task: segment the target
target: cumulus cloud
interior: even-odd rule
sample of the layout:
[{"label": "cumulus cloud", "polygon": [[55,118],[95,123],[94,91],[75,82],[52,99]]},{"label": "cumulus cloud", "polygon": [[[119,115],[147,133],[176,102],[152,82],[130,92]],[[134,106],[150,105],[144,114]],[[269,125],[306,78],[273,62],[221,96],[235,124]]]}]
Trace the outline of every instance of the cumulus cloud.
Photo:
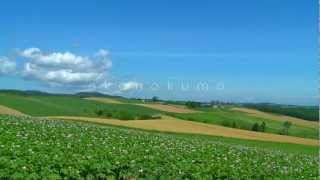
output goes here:
[{"label": "cumulus cloud", "polygon": [[26,49],[20,53],[22,56],[29,57],[33,57],[37,54],[41,52],[39,48],[29,48],[27,49]]},{"label": "cumulus cloud", "polygon": [[109,51],[108,51],[104,49],[100,49],[96,54],[96,56],[105,57],[109,56]]},{"label": "cumulus cloud", "polygon": [[122,81],[119,78],[113,77],[109,74],[109,71],[112,66],[112,64],[109,51],[102,49],[90,56],[79,55],[69,52],[45,52],[38,48],[34,47],[18,51],[19,66],[15,62],[6,57],[0,57],[0,74],[7,74],[13,72],[17,75],[21,76],[24,78],[39,81],[49,85],[56,86],[66,89],[73,89],[79,91],[87,90],[113,93],[124,93],[133,90],[143,90],[143,84],[135,81]]},{"label": "cumulus cloud", "polygon": [[6,74],[14,72],[16,69],[16,62],[9,59],[10,58],[4,57],[0,57],[0,74]]},{"label": "cumulus cloud", "polygon": [[125,91],[134,90],[138,90],[143,88],[143,84],[135,81],[128,81],[130,82],[121,83],[119,86],[120,91]]},{"label": "cumulus cloud", "polygon": [[98,58],[92,59],[86,56],[81,56],[68,52],[58,52],[46,53],[42,52],[39,48],[29,48],[19,52],[20,56],[26,58],[27,60],[22,71],[22,75],[25,77],[43,81],[50,84],[65,85],[90,85],[94,83],[98,83],[107,77],[107,70],[111,68],[112,64],[106,53],[101,50],[99,51],[103,58]]}]

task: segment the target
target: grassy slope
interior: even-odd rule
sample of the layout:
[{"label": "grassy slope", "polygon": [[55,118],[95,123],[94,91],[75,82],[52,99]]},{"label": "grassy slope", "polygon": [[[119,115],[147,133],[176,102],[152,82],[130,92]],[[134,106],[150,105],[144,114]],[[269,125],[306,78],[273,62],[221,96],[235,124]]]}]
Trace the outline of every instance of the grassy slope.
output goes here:
[{"label": "grassy slope", "polygon": [[[0,104],[13,108],[30,115],[37,116],[63,115],[82,116],[96,116],[93,112],[97,107],[101,107],[119,109],[125,109],[133,111],[152,113],[157,112],[153,110],[139,106],[124,104],[104,104],[92,101],[90,101],[74,97],[62,96],[27,96],[1,93],[0,96]],[[314,154],[318,152],[316,147],[294,144],[266,142],[230,138],[199,135],[180,134],[172,133],[166,133],[171,135],[190,138],[191,137],[199,137],[203,138],[235,145],[238,144],[255,147],[261,147],[269,149],[285,151],[286,152],[297,152],[299,153]],[[219,111],[209,112],[213,110],[204,109],[200,109],[208,112],[204,113],[184,114],[178,114],[179,116],[188,117],[193,117],[197,119],[196,121],[207,120],[204,122],[209,123],[218,124],[223,119],[229,117],[232,119],[237,116],[239,121],[243,118],[243,113]],[[242,123],[245,124],[253,118],[251,118],[244,118]]]},{"label": "grassy slope", "polygon": [[243,106],[259,110],[265,112],[273,113],[278,114],[286,115],[303,119],[311,121],[319,121],[319,110],[318,106],[296,106],[290,105],[284,106],[286,105],[270,104],[246,104]]},{"label": "grassy slope", "polygon": [[[319,147],[299,144],[284,143],[272,142],[254,140],[250,140],[235,138],[217,136],[213,136],[196,134],[173,133],[171,132],[162,132],[154,130],[147,130],[127,127],[114,125],[97,123],[91,122],[85,122],[73,120],[60,120],[67,123],[84,124],[96,124],[100,126],[104,126],[109,127],[113,129],[121,129],[126,130],[130,129],[134,130],[138,132],[148,132],[154,135],[168,135],[174,138],[185,138],[191,140],[195,138],[205,141],[211,141],[214,143],[219,142],[225,144],[231,145],[232,146],[236,146],[241,145],[249,147],[280,151],[287,153],[293,153],[313,155],[318,155]],[[3,117],[5,119],[9,116],[5,115],[0,115],[0,121]]]},{"label": "grassy slope", "polygon": [[[57,96],[49,95],[45,96],[31,95],[26,96],[22,95],[6,93],[0,93],[0,104],[4,105],[17,110],[23,113],[35,116],[79,116],[94,117],[96,116],[94,112],[97,108],[112,110],[129,111],[129,113],[138,114],[147,114],[151,115],[155,113],[159,113],[159,111],[144,107],[133,105],[135,104],[108,104],[91,101],[72,96]],[[251,129],[253,123],[265,121],[267,124],[266,132],[274,133],[278,133],[282,127],[282,123],[276,121],[248,116],[244,113],[231,111],[227,109],[221,110],[215,110],[211,109],[199,109],[207,112],[201,113],[182,114],[180,113],[167,113],[170,115],[183,119],[201,122],[221,125],[225,121],[231,122],[236,121],[238,128],[245,129]],[[289,131],[290,135],[294,136],[318,139],[318,132],[316,129],[293,125]]]},{"label": "grassy slope", "polygon": [[191,139],[194,138],[198,138],[204,140],[206,140],[228,144],[233,146],[236,145],[241,145],[256,148],[262,148],[264,149],[280,151],[288,153],[295,153],[313,155],[318,155],[318,152],[319,148],[315,146],[304,145],[302,144],[283,143],[275,142],[271,142],[255,140],[251,140],[235,138],[208,135],[194,134],[177,133],[167,132],[152,130],[148,130],[139,128],[127,127],[95,122],[90,122],[75,120],[63,120],[61,121],[69,122],[95,124],[120,129],[132,129],[143,132],[148,132],[158,134],[166,134],[175,137]]},{"label": "grassy slope", "polygon": [[[1,168],[0,179],[99,179],[138,179],[163,179],[263,179],[267,178],[278,179],[297,179],[303,176],[308,179],[318,176],[318,161],[317,154],[311,154],[299,152],[303,148],[291,146],[292,149],[297,149],[297,154],[284,151],[275,151],[259,147],[251,148],[242,145],[225,143],[223,139],[217,141],[200,136],[196,137],[169,135],[108,127],[99,126],[80,123],[41,120],[37,119],[5,116],[0,116],[0,147]],[[273,144],[268,144],[272,148]]]},{"label": "grassy slope", "polygon": [[[172,135],[176,137],[194,138],[195,137],[205,140],[211,140],[217,142],[225,143],[231,145],[242,145],[250,147],[267,149],[272,150],[277,150],[289,153],[300,153],[314,155],[318,155],[319,151],[319,148],[315,146],[310,146],[298,144],[283,143],[271,142],[263,141],[249,140],[234,138],[223,137],[217,136],[199,135],[197,134],[194,135],[178,133],[174,133],[164,132],[166,133],[164,134]],[[160,132],[147,130],[142,130],[140,129],[138,130],[152,132],[156,133],[160,133]],[[123,128],[125,127],[120,127]]]},{"label": "grassy slope", "polygon": [[[194,121],[208,123],[213,124],[222,125],[227,122],[230,124],[233,122],[236,122],[237,128],[243,129],[250,130],[252,126],[255,122],[261,123],[263,120],[267,125],[266,132],[278,134],[282,127],[284,123],[276,121],[257,117],[253,117],[241,112],[237,112],[227,109],[209,109],[199,109],[207,112],[201,113],[183,114],[173,113],[169,113],[178,118]],[[305,127],[298,125],[293,124],[290,128],[289,135],[300,137],[318,139],[318,130],[315,128]]]},{"label": "grassy slope", "polygon": [[91,101],[83,99],[77,97],[67,96],[28,96],[9,94],[0,94],[0,104],[4,105],[8,107],[12,108],[29,115],[36,116],[86,116],[91,117],[96,116],[94,112],[97,108],[106,109],[110,110],[127,111],[130,113],[134,113],[153,114],[158,112],[148,108],[127,104],[108,104]]}]

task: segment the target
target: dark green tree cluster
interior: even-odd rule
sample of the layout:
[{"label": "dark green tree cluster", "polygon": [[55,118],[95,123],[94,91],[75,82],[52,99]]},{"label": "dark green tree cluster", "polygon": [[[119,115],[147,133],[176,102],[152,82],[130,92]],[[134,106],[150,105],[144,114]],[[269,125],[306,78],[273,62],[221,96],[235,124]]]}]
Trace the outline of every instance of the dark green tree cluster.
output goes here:
[{"label": "dark green tree cluster", "polygon": [[259,125],[256,121],[256,123],[254,123],[251,129],[253,131],[261,132],[265,132],[266,128],[266,124],[267,123],[263,122],[260,124]]},{"label": "dark green tree cluster", "polygon": [[187,101],[185,105],[189,108],[193,109],[199,107],[201,107],[201,103],[199,102],[192,101],[188,101],[188,103]]},{"label": "dark green tree cluster", "polygon": [[259,110],[264,112],[268,112],[272,113],[285,115],[299,118],[312,121],[319,121],[319,108],[316,106],[288,106],[272,104],[244,104],[245,107],[247,107]]},{"label": "dark green tree cluster", "polygon": [[156,96],[153,96],[151,100],[153,101],[151,102],[158,102],[159,100],[160,99]]},{"label": "dark green tree cluster", "polygon": [[292,125],[292,123],[288,121],[285,121],[283,124],[282,128],[279,133],[279,134],[284,135],[288,135],[289,134],[289,130]]},{"label": "dark green tree cluster", "polygon": [[100,109],[96,109],[94,113],[95,113],[96,116],[101,117],[113,118],[123,120],[140,120],[157,119],[161,119],[161,116],[156,114],[137,113],[133,113],[126,110],[116,110]]}]

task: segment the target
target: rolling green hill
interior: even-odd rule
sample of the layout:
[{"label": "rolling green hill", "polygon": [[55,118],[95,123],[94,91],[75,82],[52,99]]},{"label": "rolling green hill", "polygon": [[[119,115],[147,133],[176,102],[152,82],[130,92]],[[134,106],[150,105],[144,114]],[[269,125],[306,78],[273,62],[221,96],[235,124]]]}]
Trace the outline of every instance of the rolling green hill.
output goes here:
[{"label": "rolling green hill", "polygon": [[253,108],[262,111],[272,113],[285,115],[299,118],[311,121],[319,121],[319,107],[317,106],[300,106],[286,105],[270,104],[266,103],[263,103],[259,104],[244,104],[245,107]]},{"label": "rolling green hill", "polygon": [[[252,130],[253,126],[257,123],[260,125],[264,121],[266,125],[264,132],[278,134],[283,130],[283,122],[275,121],[274,120],[250,116],[244,113],[232,111],[227,108],[214,109],[210,108],[200,108],[198,110],[203,112],[191,113],[170,113],[135,105],[132,101],[122,97],[113,97],[117,100],[121,99],[124,104],[101,103],[80,98],[79,96],[88,96],[92,94],[67,95],[63,94],[50,94],[33,91],[26,92],[16,91],[0,91],[0,104],[17,110],[25,114],[33,116],[73,116],[94,117],[101,116],[118,119],[128,120],[135,119],[149,119],[160,113],[166,114],[181,119],[219,125],[248,130]],[[299,125],[293,124],[288,131],[288,135],[307,138],[317,139],[319,134],[317,127],[306,127]]]},{"label": "rolling green hill", "polygon": [[33,116],[85,116],[92,117],[97,116],[96,111],[99,110],[106,110],[111,113],[118,112],[126,113],[132,115],[153,115],[159,112],[151,109],[139,106],[128,104],[108,104],[91,101],[74,96],[59,95],[51,95],[47,96],[37,95],[30,95],[7,93],[0,93],[0,104],[4,105],[11,108],[15,109],[25,114]]},{"label": "rolling green hill", "polygon": [[[247,130],[251,130],[255,123],[261,124],[264,121],[266,125],[265,132],[270,133],[279,134],[283,128],[283,122],[276,121],[268,119],[250,116],[245,113],[233,111],[227,108],[219,109],[214,109],[210,108],[205,110],[205,112],[195,113],[184,114],[178,113],[169,113],[170,115],[181,119],[193,121],[220,125],[235,128],[243,129]],[[319,134],[317,127],[312,128],[294,124],[293,123],[289,130],[289,134],[287,135],[308,138],[317,139]]]}]

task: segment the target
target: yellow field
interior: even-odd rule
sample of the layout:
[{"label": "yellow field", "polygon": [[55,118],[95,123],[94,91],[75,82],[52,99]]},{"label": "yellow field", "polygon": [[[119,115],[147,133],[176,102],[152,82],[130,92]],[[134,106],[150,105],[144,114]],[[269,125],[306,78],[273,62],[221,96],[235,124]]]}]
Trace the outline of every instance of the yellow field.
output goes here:
[{"label": "yellow field", "polygon": [[53,117],[46,117],[50,119],[76,120],[81,121],[98,123],[116,125],[135,128],[150,130],[154,130],[166,132],[184,133],[199,134],[220,136],[245,139],[267,141],[280,142],[300,144],[311,145],[319,145],[318,141],[314,139],[308,139],[296,137],[286,136],[266,133],[262,133],[237,129],[229,128],[221,126],[214,125],[176,119],[172,117],[165,116],[160,120],[135,120],[127,121],[112,119],[93,118],[81,117],[57,116]]},{"label": "yellow field", "polygon": [[109,98],[94,97],[87,97],[89,98],[85,98],[83,99],[91,100],[104,103],[108,103],[119,104],[124,104],[122,102]]},{"label": "yellow field", "polygon": [[24,115],[24,114],[14,109],[9,108],[5,106],[0,105],[0,114],[4,114],[15,115]]},{"label": "yellow field", "polygon": [[168,112],[179,113],[191,113],[200,112],[198,111],[193,110],[189,109],[185,108],[187,107],[182,106],[172,105],[156,104],[135,104],[138,105],[154,109]]},{"label": "yellow field", "polygon": [[291,117],[283,115],[276,115],[269,113],[267,113],[260,111],[252,109],[244,108],[233,108],[233,110],[247,113],[252,116],[264,118],[272,120],[284,122],[287,121],[294,123],[292,124],[300,125],[306,127],[318,128],[318,122],[309,121],[293,117]]}]

